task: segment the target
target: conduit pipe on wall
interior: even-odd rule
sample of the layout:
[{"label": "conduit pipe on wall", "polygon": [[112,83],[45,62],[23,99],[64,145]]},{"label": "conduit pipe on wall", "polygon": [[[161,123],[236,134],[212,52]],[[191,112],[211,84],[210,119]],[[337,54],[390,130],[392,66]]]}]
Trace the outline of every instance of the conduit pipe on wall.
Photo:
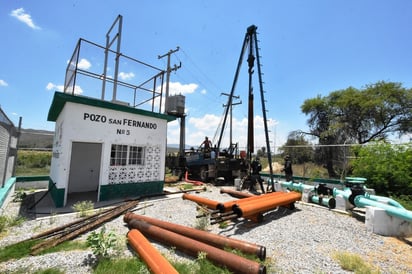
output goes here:
[{"label": "conduit pipe on wall", "polygon": [[176,270],[160,253],[144,236],[142,233],[135,229],[131,229],[127,235],[128,241],[132,248],[136,251],[146,264],[151,272],[155,274],[180,274]]},{"label": "conduit pipe on wall", "polygon": [[187,200],[189,200],[205,206],[210,209],[223,211],[224,209],[224,208],[223,204],[216,201],[212,200],[196,195],[188,194],[189,193],[185,193],[182,195],[182,199]]},{"label": "conduit pipe on wall", "polygon": [[192,256],[197,257],[200,252],[206,253],[206,258],[215,263],[222,266],[226,266],[231,271],[238,273],[243,273],[247,274],[256,273],[266,274],[266,266],[260,264],[229,252],[220,249],[204,243],[167,230],[136,219],[129,220],[129,226],[137,229],[147,237],[162,243],[175,247],[179,250]]},{"label": "conduit pipe on wall", "polygon": [[124,216],[124,222],[128,223],[134,219],[146,222],[159,227],[205,243],[222,249],[226,247],[239,250],[243,252],[243,253],[256,255],[260,260],[265,260],[266,256],[266,249],[264,246],[258,245],[244,241],[215,234],[201,230],[196,229],[164,221],[157,219],[128,212]]},{"label": "conduit pipe on wall", "polygon": [[368,199],[363,196],[359,195],[360,196],[356,196],[354,200],[357,207],[362,207],[371,206],[379,208],[384,209],[388,215],[396,217],[409,222],[412,222],[412,211],[409,211],[405,209],[393,206],[379,202]]},{"label": "conduit pipe on wall", "polygon": [[283,206],[292,204],[296,201],[301,200],[301,193],[295,192],[289,192],[287,193],[283,193],[283,195],[263,199],[258,203],[251,203],[242,205],[238,207],[233,208],[233,211],[240,217],[244,217],[253,216],[260,213],[266,212],[275,208],[279,206]]}]

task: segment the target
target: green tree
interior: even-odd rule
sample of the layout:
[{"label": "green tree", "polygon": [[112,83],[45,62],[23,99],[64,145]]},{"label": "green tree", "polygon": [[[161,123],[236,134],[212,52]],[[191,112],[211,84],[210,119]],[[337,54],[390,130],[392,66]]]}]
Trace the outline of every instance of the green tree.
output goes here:
[{"label": "green tree", "polygon": [[261,147],[261,149],[258,149],[257,154],[256,152],[256,156],[262,158],[267,156],[266,149],[266,147]]},{"label": "green tree", "polygon": [[375,189],[377,193],[385,195],[412,195],[412,143],[401,145],[394,145],[384,142],[377,142],[369,145],[365,145],[358,149],[358,156],[352,163],[353,168],[352,172],[354,176],[367,178],[367,185],[370,187]]},{"label": "green tree", "polygon": [[323,97],[319,95],[315,98],[306,100],[301,107],[302,112],[309,116],[308,123],[310,131],[303,133],[317,137],[320,145],[325,145],[319,150],[320,156],[316,157],[323,162],[327,169],[330,177],[336,177],[334,162],[340,157],[339,150],[331,145],[337,144],[352,143],[364,144],[371,141],[387,139],[388,135],[395,133],[401,134],[412,132],[412,90],[404,88],[400,83],[386,82],[381,81],[375,84],[369,85],[362,89],[357,89],[352,87],[342,90],[332,92],[327,96]]},{"label": "green tree", "polygon": [[288,138],[286,142],[283,146],[279,148],[283,157],[290,154],[293,164],[302,164],[308,162],[313,162],[313,152],[314,152],[309,143],[300,132],[295,131],[288,134]]},{"label": "green tree", "polygon": [[403,88],[400,83],[384,82],[379,82],[375,84],[368,85],[362,90],[351,88],[341,91],[332,92],[329,97],[333,105],[336,123],[338,128],[342,128],[350,139],[362,144],[375,140],[382,139],[386,139],[388,135],[396,132],[401,134],[412,132],[412,90]]}]

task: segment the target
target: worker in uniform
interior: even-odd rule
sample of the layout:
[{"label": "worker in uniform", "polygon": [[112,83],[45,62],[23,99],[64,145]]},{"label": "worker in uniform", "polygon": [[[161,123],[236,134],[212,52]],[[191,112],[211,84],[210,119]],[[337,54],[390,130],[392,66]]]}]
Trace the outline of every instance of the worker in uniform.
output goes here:
[{"label": "worker in uniform", "polygon": [[250,189],[251,191],[255,191],[254,186],[257,182],[259,184],[261,189],[262,193],[265,193],[263,185],[263,180],[260,175],[260,171],[262,170],[262,166],[260,162],[260,158],[258,157],[257,157],[252,161],[251,166],[251,182]]},{"label": "worker in uniform", "polygon": [[287,182],[291,181],[293,180],[293,176],[292,163],[291,159],[289,155],[286,155],[284,159],[284,169],[283,167],[282,172],[285,172],[285,178]]}]

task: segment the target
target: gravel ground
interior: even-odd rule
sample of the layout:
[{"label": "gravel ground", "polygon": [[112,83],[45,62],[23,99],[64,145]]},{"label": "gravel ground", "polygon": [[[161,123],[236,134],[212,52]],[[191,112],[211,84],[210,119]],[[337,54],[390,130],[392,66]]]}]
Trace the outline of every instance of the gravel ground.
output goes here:
[{"label": "gravel ground", "polygon": [[[410,242],[391,237],[384,237],[368,232],[362,220],[315,205],[297,202],[294,210],[279,208],[265,214],[263,223],[254,223],[248,220],[238,219],[222,229],[217,225],[212,225],[208,228],[211,232],[255,243],[267,247],[268,273],[351,273],[342,269],[333,257],[334,252],[343,251],[357,254],[383,273],[412,273],[412,246]],[[27,273],[32,273],[41,268],[56,267],[68,273],[92,273],[90,263],[93,256],[91,250],[79,251],[61,252],[39,256],[34,256],[0,263],[0,273],[11,273],[21,268]],[[144,215],[175,223],[192,227],[196,226],[198,221],[195,203],[181,198],[182,194],[173,194],[166,197],[141,200],[138,207],[147,206],[135,212]],[[5,235],[0,237],[0,248],[21,241],[48,229],[65,224],[77,219],[76,214],[60,214],[24,222],[21,226],[15,227]],[[220,194],[219,187],[209,186],[206,191],[196,194],[210,199],[222,202],[235,199],[227,194]],[[105,225],[107,231],[114,231],[119,237],[124,238],[128,230],[122,216],[113,220]],[[168,247],[153,243],[162,253],[184,259],[188,257],[179,257],[178,253],[171,253]],[[6,209],[7,215],[18,211],[19,203],[10,203]],[[135,256],[123,245],[123,256]],[[87,234],[80,237],[86,238]]]}]

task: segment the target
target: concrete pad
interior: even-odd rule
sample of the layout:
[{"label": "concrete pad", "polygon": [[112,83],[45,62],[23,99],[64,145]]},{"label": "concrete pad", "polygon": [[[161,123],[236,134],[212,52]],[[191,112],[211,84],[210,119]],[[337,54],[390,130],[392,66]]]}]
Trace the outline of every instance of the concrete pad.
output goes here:
[{"label": "concrete pad", "polygon": [[412,236],[412,223],[395,217],[387,214],[385,210],[377,207],[367,206],[366,211],[365,223],[367,230],[379,235],[385,236],[408,237]]}]

